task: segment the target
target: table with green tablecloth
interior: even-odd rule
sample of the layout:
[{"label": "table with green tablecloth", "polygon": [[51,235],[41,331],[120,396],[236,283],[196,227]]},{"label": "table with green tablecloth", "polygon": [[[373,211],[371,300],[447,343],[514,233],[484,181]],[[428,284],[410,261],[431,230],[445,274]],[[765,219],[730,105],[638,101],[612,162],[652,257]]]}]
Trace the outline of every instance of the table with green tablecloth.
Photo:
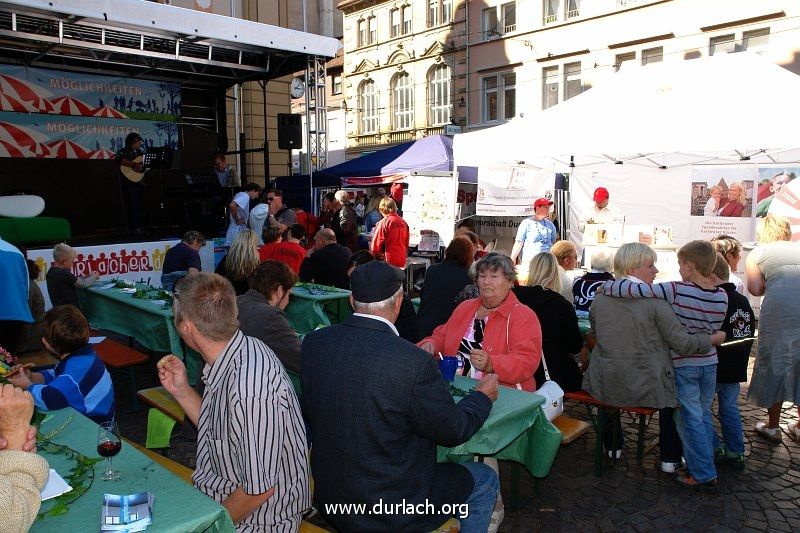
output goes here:
[{"label": "table with green tablecloth", "polygon": [[[546,402],[543,396],[500,385],[498,398],[494,403],[489,417],[478,432],[464,444],[451,448],[438,447],[438,460],[464,461],[474,456],[490,456],[495,458],[515,461],[524,465],[534,477],[543,477],[547,475],[554,460],[562,439],[560,431],[548,421],[541,406]],[[465,391],[472,389],[478,384],[477,380],[456,375],[453,386]]]},{"label": "table with green tablecloth", "polygon": [[297,333],[302,336],[316,329],[320,326],[328,326],[340,323],[347,319],[353,312],[349,302],[350,291],[333,287],[302,283],[295,284],[290,301],[286,308],[285,313],[290,324]]},{"label": "table with green tablecloth", "polygon": [[[67,504],[67,512],[54,516],[49,515],[41,516],[33,523],[31,531],[64,532],[99,531],[103,493],[124,495],[147,491],[154,493],[153,524],[147,528],[147,532],[184,532],[188,531],[233,532],[235,528],[228,513],[220,504],[209,498],[131,446],[123,443],[121,451],[113,460],[113,467],[122,474],[119,480],[104,481],[99,478],[106,465],[106,460],[93,465],[94,478],[88,490],[72,502]],[[42,423],[39,433],[45,436],[61,427],[69,420],[66,426],[50,438],[50,442],[68,447],[90,458],[99,457],[96,451],[97,425],[71,408],[49,412],[53,417]],[[60,453],[49,453],[40,448],[40,453],[59,474],[66,479],[71,468],[75,467],[76,461]],[[44,501],[40,513],[44,513],[53,508],[57,500]]]},{"label": "table with green tablecloth", "polygon": [[[182,344],[181,339],[174,325],[172,308],[159,305],[148,299],[138,299],[118,288],[101,289],[108,284],[102,281],[91,287],[78,291],[82,311],[93,327],[116,332],[133,338],[142,345],[155,352],[171,353],[185,361],[189,375],[196,378],[202,365],[199,356],[186,357],[189,350]],[[137,284],[140,289],[147,285]]]}]

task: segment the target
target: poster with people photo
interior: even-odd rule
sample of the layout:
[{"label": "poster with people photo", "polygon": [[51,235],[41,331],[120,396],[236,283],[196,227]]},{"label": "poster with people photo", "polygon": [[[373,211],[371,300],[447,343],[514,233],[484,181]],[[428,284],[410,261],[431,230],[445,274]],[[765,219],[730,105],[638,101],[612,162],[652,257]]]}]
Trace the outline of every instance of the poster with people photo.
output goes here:
[{"label": "poster with people photo", "polygon": [[730,217],[751,218],[753,211],[755,168],[753,164],[746,166],[693,166],[693,179],[691,185],[691,197],[690,212],[691,216],[717,217]]},{"label": "poster with people photo", "polygon": [[756,195],[756,217],[765,217],[769,211],[772,202],[778,195],[783,188],[791,183],[800,172],[800,166],[760,165],[757,190]]}]

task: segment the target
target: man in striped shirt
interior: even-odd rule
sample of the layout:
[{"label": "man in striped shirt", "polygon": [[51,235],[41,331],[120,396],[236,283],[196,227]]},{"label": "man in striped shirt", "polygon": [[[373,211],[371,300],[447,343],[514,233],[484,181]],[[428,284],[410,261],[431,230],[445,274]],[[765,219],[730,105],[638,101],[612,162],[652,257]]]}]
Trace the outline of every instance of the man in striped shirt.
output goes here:
[{"label": "man in striped shirt", "polygon": [[306,435],[297,397],[276,355],[260,340],[245,336],[238,328],[236,297],[232,286],[225,278],[213,273],[192,273],[176,284],[174,308],[176,327],[182,339],[192,348],[200,353],[206,363],[202,376],[205,386],[202,399],[188,383],[185,366],[175,356],[168,356],[159,363],[159,377],[163,385],[180,403],[189,419],[198,427],[197,464],[192,480],[200,490],[226,507],[239,532],[294,532],[299,530],[302,512],[310,506]]},{"label": "man in striped shirt", "polygon": [[[651,285],[634,283],[628,280],[607,281],[603,287],[603,294],[618,297],[652,297],[665,299],[670,303],[682,324],[692,333],[712,333],[720,330],[726,314],[728,301],[727,294],[709,281],[716,259],[713,247],[706,241],[696,240],[686,244],[678,252],[679,272],[683,281]],[[676,479],[683,484],[691,486],[699,485],[716,486],[716,473],[713,457],[712,438],[714,430],[711,415],[711,407],[716,385],[716,369],[718,361],[716,349],[713,345],[707,354],[679,354],[671,352],[674,369],[680,416],[676,420],[678,433],[681,438],[689,474],[679,472]]]}]

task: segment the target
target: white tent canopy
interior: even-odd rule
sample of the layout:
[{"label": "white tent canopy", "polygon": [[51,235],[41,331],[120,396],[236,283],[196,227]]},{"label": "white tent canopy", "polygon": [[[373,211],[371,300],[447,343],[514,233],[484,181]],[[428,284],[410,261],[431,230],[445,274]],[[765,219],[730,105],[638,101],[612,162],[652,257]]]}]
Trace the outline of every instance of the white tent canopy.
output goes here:
[{"label": "white tent canopy", "polygon": [[457,166],[475,167],[488,162],[523,162],[538,167],[567,166],[572,156],[576,166],[610,162],[670,168],[683,165],[739,162],[744,159],[762,163],[780,163],[800,160],[800,142],[796,137],[796,124],[800,123],[800,106],[794,105],[800,90],[800,77],[752,53],[738,53],[699,59],[659,63],[642,67],[625,68],[582,94],[549,109],[496,127],[454,136],[454,156]]}]

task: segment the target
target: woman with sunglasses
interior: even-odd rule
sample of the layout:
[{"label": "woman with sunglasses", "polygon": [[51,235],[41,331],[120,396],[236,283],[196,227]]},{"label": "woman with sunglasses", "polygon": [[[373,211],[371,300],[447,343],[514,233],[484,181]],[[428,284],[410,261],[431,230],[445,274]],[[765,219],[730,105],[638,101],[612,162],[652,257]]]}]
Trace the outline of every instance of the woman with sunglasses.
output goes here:
[{"label": "woman with sunglasses", "polygon": [[431,354],[460,355],[469,362],[465,364],[465,373],[470,369],[472,377],[479,377],[484,373],[495,373],[501,384],[532,392],[537,388],[533,376],[540,363],[542,351],[542,336],[539,322],[534,312],[520,303],[511,290],[516,280],[516,271],[510,258],[500,253],[492,252],[480,259],[475,265],[479,297],[462,302],[454,311],[448,321],[434,330],[432,335],[422,340],[418,345]]}]

